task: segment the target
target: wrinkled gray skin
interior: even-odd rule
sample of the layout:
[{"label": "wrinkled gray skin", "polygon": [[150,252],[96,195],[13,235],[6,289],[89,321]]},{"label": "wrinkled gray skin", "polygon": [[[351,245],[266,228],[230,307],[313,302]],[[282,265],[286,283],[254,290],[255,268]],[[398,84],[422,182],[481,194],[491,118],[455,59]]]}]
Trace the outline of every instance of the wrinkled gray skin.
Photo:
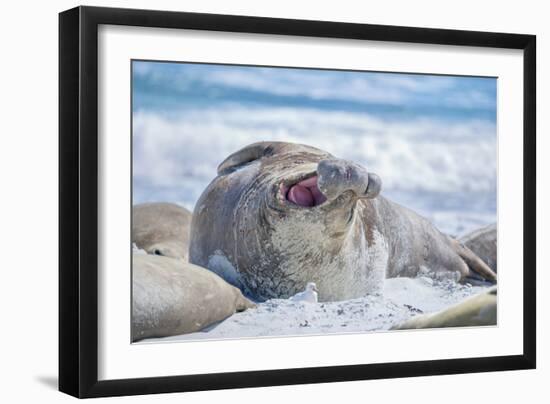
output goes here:
[{"label": "wrinkled gray skin", "polygon": [[[308,282],[316,282],[320,301],[334,301],[355,298],[380,291],[385,277],[414,276],[420,271],[463,280],[474,270],[493,280],[497,277],[477,256],[454,240],[438,231],[430,222],[411,211],[380,196],[381,180],[377,175],[352,162],[336,158],[328,153],[310,146],[280,142],[260,142],[246,147],[228,157],[218,168],[218,175],[205,190],[197,203],[193,216],[190,247],[190,262],[208,268],[256,299],[286,298],[304,289]],[[318,174],[318,187],[328,200],[315,207],[304,207],[296,205],[285,198],[285,190],[294,183]]]},{"label": "wrinkled gray skin", "polygon": [[477,255],[495,272],[497,272],[497,228],[496,224],[492,224],[463,236],[460,241]]},{"label": "wrinkled gray skin", "polygon": [[497,288],[495,287],[485,292],[481,293],[442,311],[434,313],[416,316],[404,323],[392,328],[394,329],[421,329],[451,327],[480,326],[489,326],[497,324]]},{"label": "wrinkled gray skin", "polygon": [[133,206],[132,240],[139,248],[144,250],[149,254],[159,255],[176,258],[188,261],[189,239],[189,234],[192,214],[186,209],[175,204],[169,203],[146,203]]},{"label": "wrinkled gray skin", "polygon": [[203,268],[173,258],[150,255],[133,254],[133,294],[132,317],[132,340],[136,341],[145,338],[170,336],[198,331],[212,324],[220,321],[238,312],[256,306],[245,298],[238,289],[230,285],[214,273]]}]

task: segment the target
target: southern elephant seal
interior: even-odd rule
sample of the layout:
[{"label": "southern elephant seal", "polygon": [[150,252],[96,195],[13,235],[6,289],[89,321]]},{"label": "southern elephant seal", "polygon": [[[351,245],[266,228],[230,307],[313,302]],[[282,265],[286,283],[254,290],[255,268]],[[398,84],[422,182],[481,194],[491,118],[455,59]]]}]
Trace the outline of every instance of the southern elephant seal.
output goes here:
[{"label": "southern elephant seal", "polygon": [[477,255],[495,272],[497,272],[497,224],[492,224],[472,232],[460,238],[460,241]]},{"label": "southern elephant seal", "polygon": [[491,280],[497,276],[474,254],[455,240],[439,232],[430,222],[411,211],[379,195],[382,179],[354,162],[338,159],[326,152],[310,146],[281,142],[258,142],[231,155],[220,164],[217,177],[206,188],[196,205],[191,227],[190,262],[208,268],[256,299],[287,298],[302,290],[308,282],[316,282],[320,302],[357,298],[380,290],[385,277],[416,276],[419,271],[429,269],[431,273],[450,275],[458,280],[466,278],[474,271]]},{"label": "southern elephant seal", "polygon": [[189,236],[189,232],[192,214],[187,209],[172,203],[146,203],[133,206],[132,215],[132,240],[138,248],[145,250],[149,254],[159,255],[182,259],[188,262]]},{"label": "southern elephant seal", "polygon": [[205,269],[174,258],[149,255],[133,254],[132,311],[132,340],[136,341],[145,338],[170,336],[198,331],[212,324],[220,321],[238,312],[256,306],[252,302],[245,298],[239,290],[226,282],[214,273]]},{"label": "southern elephant seal", "polygon": [[457,304],[439,312],[421,315],[414,317],[404,323],[394,327],[392,329],[402,330],[407,329],[417,329],[472,326],[485,326],[496,325],[497,321],[497,288],[493,287],[487,291],[476,295],[465,300]]}]

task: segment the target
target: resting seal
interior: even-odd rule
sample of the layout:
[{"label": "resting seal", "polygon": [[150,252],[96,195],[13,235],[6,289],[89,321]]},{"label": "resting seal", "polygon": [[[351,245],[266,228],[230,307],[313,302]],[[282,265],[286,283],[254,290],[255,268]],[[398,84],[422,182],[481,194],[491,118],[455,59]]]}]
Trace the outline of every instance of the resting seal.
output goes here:
[{"label": "resting seal", "polygon": [[145,250],[148,254],[159,255],[182,259],[188,262],[189,236],[189,232],[191,220],[191,214],[188,210],[173,203],[145,203],[134,205],[132,213],[132,240],[138,248]]},{"label": "resting seal", "polygon": [[427,270],[435,275],[465,279],[474,271],[493,281],[497,277],[476,255],[455,240],[441,233],[427,220],[408,209],[380,196],[381,179],[354,162],[338,159],[326,152],[309,146],[282,142],[258,142],[231,155],[220,164],[217,177],[206,188],[196,205],[191,227],[190,262],[208,268],[256,299],[287,298],[304,289],[308,282],[316,282],[320,301],[347,300],[380,291],[385,277],[412,276]]},{"label": "resting seal", "polygon": [[136,341],[145,338],[170,336],[198,331],[212,324],[220,321],[238,312],[256,306],[243,296],[241,292],[210,271],[177,259],[150,255],[133,254],[133,282],[132,329],[132,340]]},{"label": "resting seal", "polygon": [[497,272],[497,224],[492,224],[472,232],[462,237],[460,240],[464,245],[470,249],[484,261],[495,272]]},{"label": "resting seal", "polygon": [[391,328],[396,330],[413,329],[440,328],[447,327],[484,326],[497,325],[497,288],[495,287],[485,292],[481,293],[442,311],[434,313],[416,316],[402,324]]}]

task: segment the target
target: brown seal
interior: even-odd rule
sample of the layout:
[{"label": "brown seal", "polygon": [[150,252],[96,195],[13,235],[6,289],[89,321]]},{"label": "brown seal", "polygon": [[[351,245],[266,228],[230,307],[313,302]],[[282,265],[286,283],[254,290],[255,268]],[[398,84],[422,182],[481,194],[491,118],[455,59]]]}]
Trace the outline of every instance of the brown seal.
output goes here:
[{"label": "brown seal", "polygon": [[189,236],[189,232],[192,214],[187,209],[172,203],[146,203],[133,206],[132,213],[132,240],[139,248],[144,250],[149,254],[165,256],[181,259],[188,262]]},{"label": "brown seal", "polygon": [[195,332],[215,323],[221,321],[237,312],[255,307],[254,303],[245,298],[239,290],[226,282],[214,273],[205,269],[178,259],[151,255],[133,254],[132,289],[132,339],[136,341],[145,338],[169,336]]},{"label": "brown seal", "polygon": [[402,324],[391,328],[396,330],[411,329],[418,329],[452,327],[479,326],[489,326],[497,324],[497,288],[493,287],[487,291],[480,293],[444,310],[438,312],[416,316]]},{"label": "brown seal", "polygon": [[460,238],[460,241],[477,255],[495,272],[497,272],[497,224],[492,224],[472,232]]},{"label": "brown seal", "polygon": [[259,142],[251,145],[229,156],[218,168],[218,175],[205,190],[197,203],[193,216],[190,246],[190,262],[208,268],[256,299],[287,298],[304,289],[308,282],[316,282],[320,301],[345,300],[380,291],[385,277],[415,276],[420,272],[462,280],[474,272],[491,281],[496,281],[496,274],[466,247],[438,230],[427,220],[410,210],[380,196],[381,178],[353,162],[336,158],[329,153],[309,146],[282,142]]}]

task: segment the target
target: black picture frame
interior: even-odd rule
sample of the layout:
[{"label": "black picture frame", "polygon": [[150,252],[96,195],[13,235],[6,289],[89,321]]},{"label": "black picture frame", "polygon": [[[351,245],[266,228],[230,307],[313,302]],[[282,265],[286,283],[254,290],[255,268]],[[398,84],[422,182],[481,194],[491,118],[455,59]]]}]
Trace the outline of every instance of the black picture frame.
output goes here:
[{"label": "black picture frame", "polygon": [[[525,369],[536,368],[536,68],[536,36],[529,35],[465,31],[287,19],[110,8],[78,7],[59,14],[59,282],[59,390],[77,397],[96,397],[314,383]],[[99,24],[202,30],[380,41],[518,49],[523,51],[524,70],[523,109],[524,174],[523,209],[523,355],[489,357],[288,369],[98,381],[98,104],[98,28]]]}]

